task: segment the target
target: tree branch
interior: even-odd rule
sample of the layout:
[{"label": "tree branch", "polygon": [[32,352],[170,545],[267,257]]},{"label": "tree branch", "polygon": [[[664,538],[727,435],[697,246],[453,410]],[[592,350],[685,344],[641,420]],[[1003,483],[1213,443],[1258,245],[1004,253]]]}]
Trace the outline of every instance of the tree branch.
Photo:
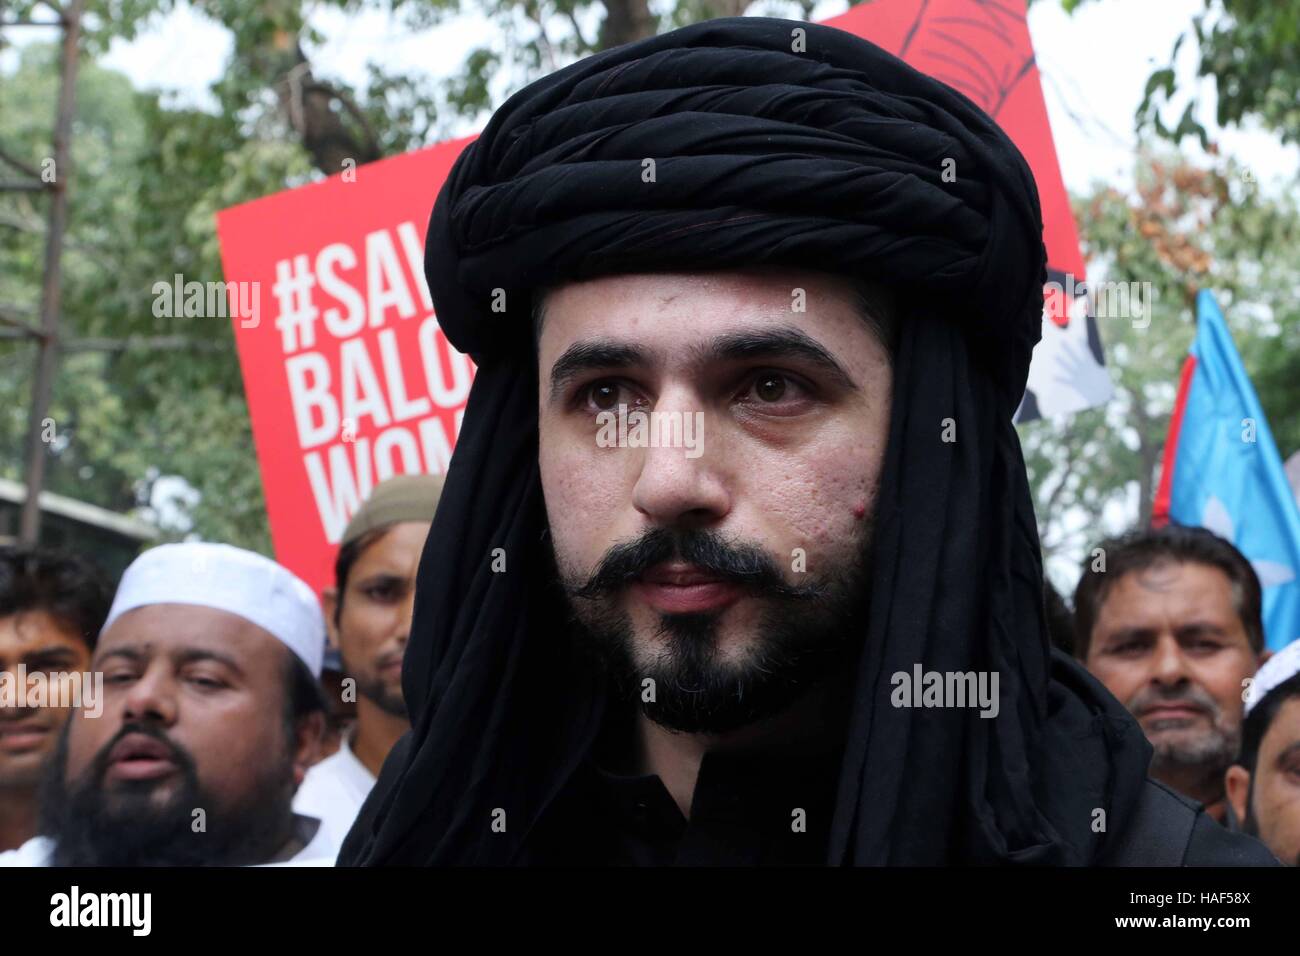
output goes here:
[{"label": "tree branch", "polygon": [[536,25],[538,29],[538,41],[549,71],[554,72],[558,67],[553,48],[545,27],[545,18],[539,6],[535,3],[527,3],[525,7],[525,12]]},{"label": "tree branch", "polygon": [[[1060,495],[1066,486],[1071,475],[1076,457],[1076,449],[1074,444],[1067,440],[1065,444],[1067,452],[1064,469],[1064,473],[1061,480],[1053,490],[1045,504],[1045,514],[1050,518],[1054,513]],[[1067,429],[1067,438],[1069,433]]]},{"label": "tree branch", "polygon": [[64,351],[84,351],[123,352],[137,350],[191,350],[211,352],[223,351],[222,344],[213,341],[182,336],[160,336],[148,337],[133,336],[122,339],[100,338],[91,338],[72,340],[63,343],[61,347]]},{"label": "tree branch", "polygon": [[350,115],[362,126],[369,152],[377,155],[379,151],[378,141],[371,123],[359,106],[346,91],[316,80],[307,90],[323,92],[325,95],[337,98]]},{"label": "tree branch", "polygon": [[[276,88],[281,107],[317,168],[328,175],[339,173],[345,160],[351,159],[360,164],[382,158],[369,123],[361,112],[342,91],[315,79],[308,60],[299,43],[294,43],[293,56],[294,64],[284,71]],[[335,98],[361,122],[368,141],[362,143],[345,127],[338,112],[330,107]]]},{"label": "tree branch", "polygon": [[577,20],[574,8],[570,7],[564,11],[567,16],[581,47],[583,51],[589,52],[594,50],[593,46],[586,38]]},{"label": "tree branch", "polygon": [[[45,336],[43,332],[22,319],[16,314],[0,308],[0,326],[5,326],[7,331],[1,334],[6,338],[43,339]],[[7,330],[10,328],[18,331],[10,333]]]},{"label": "tree branch", "polygon": [[0,148],[0,159],[30,177],[44,185],[39,171],[34,167],[8,153],[4,150]]}]

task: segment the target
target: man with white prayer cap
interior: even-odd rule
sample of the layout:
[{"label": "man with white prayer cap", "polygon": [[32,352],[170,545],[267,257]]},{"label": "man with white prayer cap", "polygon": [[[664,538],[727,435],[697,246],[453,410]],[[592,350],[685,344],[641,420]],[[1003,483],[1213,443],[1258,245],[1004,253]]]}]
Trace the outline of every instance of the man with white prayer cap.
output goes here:
[{"label": "man with white prayer cap", "polygon": [[317,820],[293,812],[292,797],[317,753],[323,726],[323,706],[318,681],[324,649],[324,625],[320,607],[310,587],[282,566],[260,555],[222,544],[186,543],[160,546],[141,555],[126,570],[96,646],[91,670],[103,681],[101,716],[78,710],[67,723],[45,780],[38,837],[0,858],[0,864],[74,866],[317,864],[333,862]]},{"label": "man with white prayer cap", "polygon": [[1231,806],[1244,831],[1260,839],[1285,865],[1300,866],[1300,641],[1293,641],[1263,664],[1247,690],[1241,752],[1237,760],[1225,773],[1225,787]]}]

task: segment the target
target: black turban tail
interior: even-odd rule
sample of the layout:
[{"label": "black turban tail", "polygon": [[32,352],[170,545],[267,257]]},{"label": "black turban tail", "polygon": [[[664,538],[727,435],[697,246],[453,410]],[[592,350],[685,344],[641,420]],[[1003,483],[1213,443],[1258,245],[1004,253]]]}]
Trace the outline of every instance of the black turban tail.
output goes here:
[{"label": "black turban tail", "polygon": [[[772,18],[713,20],[597,54],[536,82],[509,99],[459,160],[439,194],[429,227],[425,267],[439,321],[451,342],[479,363],[440,505],[420,565],[413,627],[402,678],[413,729],[396,747],[340,855],[340,865],[547,863],[529,842],[530,830],[588,753],[607,705],[601,682],[568,657],[543,543],[546,525],[537,458],[537,374],[530,319],[532,291],[566,280],[623,272],[726,269],[776,263],[886,281],[907,293],[897,349],[891,431],[877,503],[869,628],[860,655],[828,854],[829,864],[1091,863],[1136,803],[1151,752],[1138,726],[1082,668],[1049,650],[1037,534],[1019,441],[1011,422],[1040,330],[1045,258],[1036,188],[1025,160],[992,120],[969,100],[864,40],[832,28]],[[997,671],[1001,713],[987,720],[974,709],[893,707],[890,675],[926,671]],[[939,441],[945,418],[956,424],[956,442]],[[506,832],[491,827],[496,810],[505,810]],[[806,52],[796,52],[796,29],[805,31]]]}]

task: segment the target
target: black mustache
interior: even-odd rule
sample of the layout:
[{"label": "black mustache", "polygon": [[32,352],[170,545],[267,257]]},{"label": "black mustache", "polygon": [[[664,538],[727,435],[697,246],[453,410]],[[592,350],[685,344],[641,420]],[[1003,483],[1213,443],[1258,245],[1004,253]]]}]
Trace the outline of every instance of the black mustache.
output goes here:
[{"label": "black mustache", "polygon": [[813,599],[824,592],[824,584],[792,585],[785,582],[775,561],[759,547],[729,542],[716,532],[707,530],[678,531],[660,528],[648,531],[634,540],[614,545],[605,554],[588,580],[580,586],[567,589],[574,598],[590,599],[614,592],[643,576],[653,566],[672,560],[688,563],[722,579],[732,581],[767,596],[801,600]]},{"label": "black mustache", "polygon": [[193,776],[196,772],[196,765],[192,756],[168,738],[161,730],[151,723],[135,722],[125,724],[96,755],[92,769],[93,779],[97,781],[102,780],[109,767],[109,756],[116,745],[128,735],[137,734],[150,737],[167,747],[173,760],[187,776]]}]

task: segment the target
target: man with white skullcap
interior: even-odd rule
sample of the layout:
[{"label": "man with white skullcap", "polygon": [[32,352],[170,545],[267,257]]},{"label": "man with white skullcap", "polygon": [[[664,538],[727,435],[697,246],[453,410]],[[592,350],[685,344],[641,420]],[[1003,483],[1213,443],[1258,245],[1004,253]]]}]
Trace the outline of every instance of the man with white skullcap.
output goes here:
[{"label": "man with white skullcap", "polygon": [[1300,639],[1272,656],[1258,671],[1246,694],[1241,752],[1236,763],[1225,772],[1225,784],[1228,798],[1243,830],[1259,839],[1286,865],[1300,865]]},{"label": "man with white skullcap", "polygon": [[324,720],[318,678],[325,644],[321,609],[310,587],[284,568],[263,556],[221,544],[186,543],[160,546],[143,554],[126,570],[96,646],[91,670],[103,679],[102,714],[80,710],[68,721],[50,765],[41,802],[40,835],[0,859],[8,865],[242,865],[331,862],[317,820],[293,813],[291,798],[317,753]]}]

